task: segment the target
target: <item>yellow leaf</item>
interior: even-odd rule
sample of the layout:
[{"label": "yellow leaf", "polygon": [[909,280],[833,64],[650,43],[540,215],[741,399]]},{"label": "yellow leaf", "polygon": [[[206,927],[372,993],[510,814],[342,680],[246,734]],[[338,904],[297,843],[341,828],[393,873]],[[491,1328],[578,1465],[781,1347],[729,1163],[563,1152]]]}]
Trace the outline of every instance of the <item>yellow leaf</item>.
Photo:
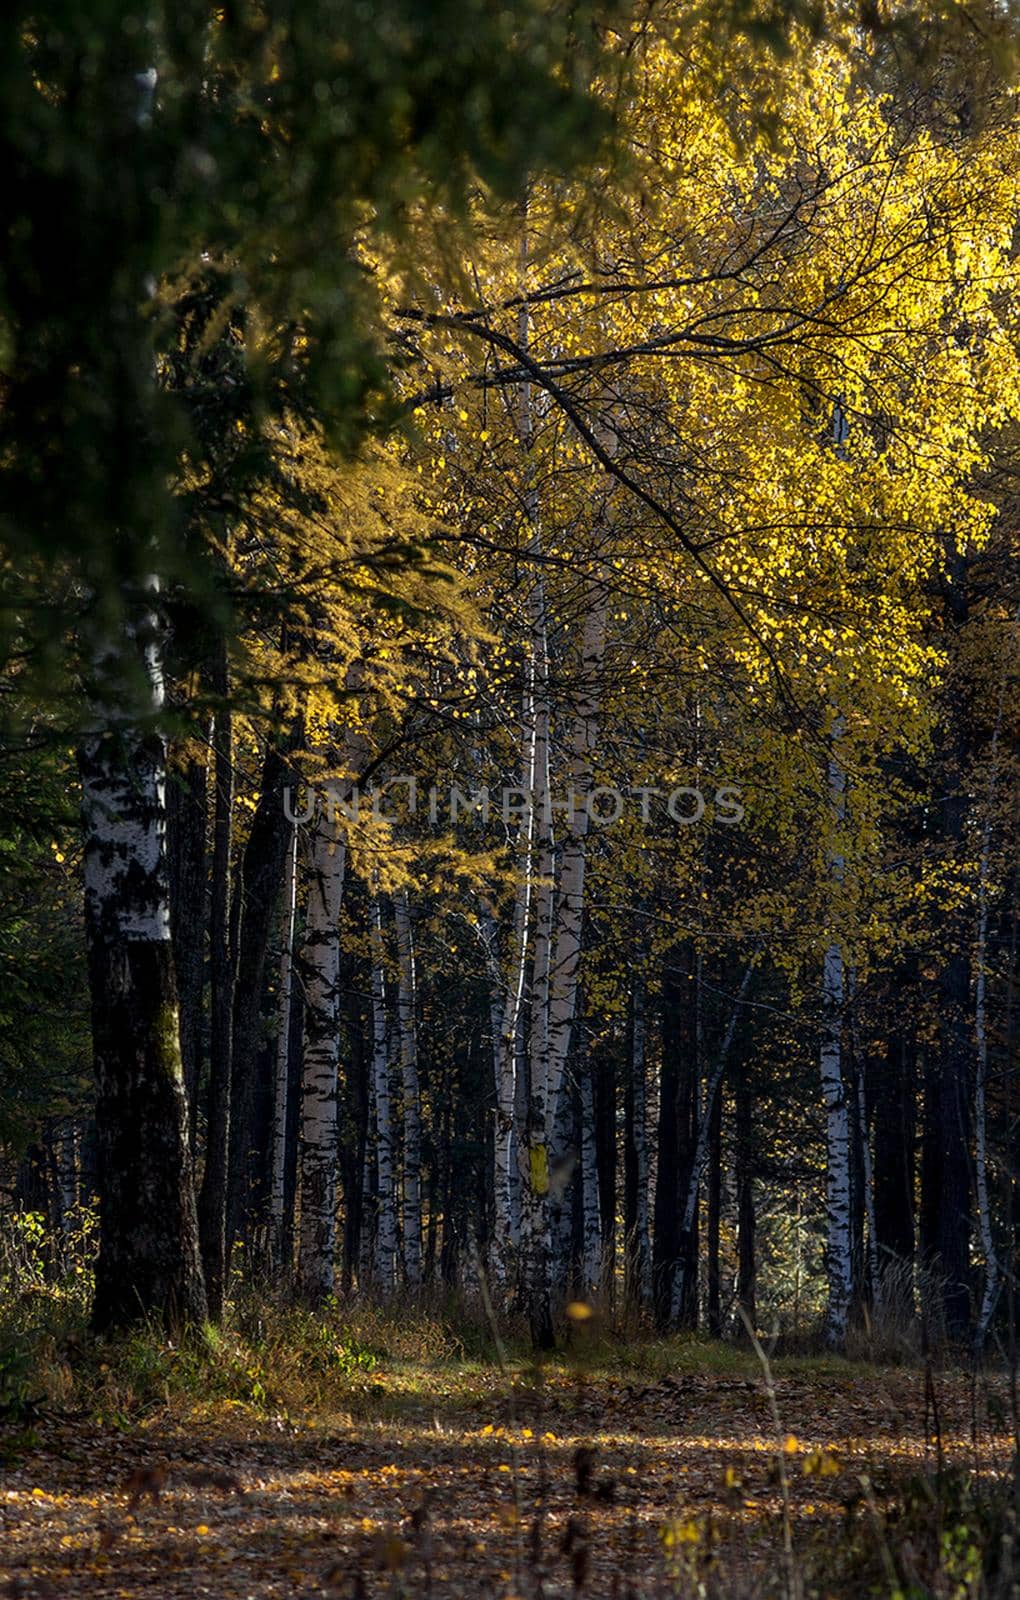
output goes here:
[{"label": "yellow leaf", "polygon": [[537,1195],[546,1195],[549,1190],[549,1173],[547,1149],[544,1143],[530,1148],[530,1173],[533,1192]]}]

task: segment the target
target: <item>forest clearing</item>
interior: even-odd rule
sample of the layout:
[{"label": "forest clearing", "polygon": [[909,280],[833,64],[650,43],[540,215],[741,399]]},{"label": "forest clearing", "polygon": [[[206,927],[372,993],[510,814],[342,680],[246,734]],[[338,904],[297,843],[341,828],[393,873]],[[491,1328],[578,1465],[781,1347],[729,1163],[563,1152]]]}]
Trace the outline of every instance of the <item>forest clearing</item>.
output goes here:
[{"label": "forest clearing", "polygon": [[13,1472],[8,1461],[0,1512],[4,1538],[0,1576],[10,1576],[9,1594],[49,1596],[355,1596],[394,1595],[647,1597],[873,1593],[963,1595],[980,1592],[981,1541],[1007,1538],[1014,1439],[1006,1380],[851,1363],[825,1358],[779,1358],[766,1380],[755,1356],[693,1339],[629,1345],[598,1340],[545,1363],[465,1360],[442,1354],[442,1329],[426,1322],[395,1336],[407,1351],[417,1338],[429,1356],[380,1358],[357,1376],[320,1380],[318,1400],[307,1385],[297,1405],[280,1380],[258,1402],[196,1396],[174,1380],[172,1360],[144,1368],[139,1349],[94,1376],[90,1398],[99,1418],[84,1440],[81,1411],[35,1425]]},{"label": "forest clearing", "polygon": [[620,1600],[1020,1600],[1018,927],[1020,892],[1020,0],[37,0],[8,0],[0,32],[0,814],[0,1569],[12,1596],[616,1597]]}]

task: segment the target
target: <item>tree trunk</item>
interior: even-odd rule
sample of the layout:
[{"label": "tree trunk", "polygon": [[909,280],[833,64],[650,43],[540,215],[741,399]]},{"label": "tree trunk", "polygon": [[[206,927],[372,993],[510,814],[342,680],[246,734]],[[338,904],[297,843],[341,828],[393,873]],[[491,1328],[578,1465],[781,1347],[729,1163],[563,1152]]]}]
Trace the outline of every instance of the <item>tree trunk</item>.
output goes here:
[{"label": "tree trunk", "polygon": [[234,957],[230,898],[233,801],[234,789],[232,715],[226,700],[229,690],[225,644],[221,641],[215,657],[212,686],[219,697],[213,732],[214,778],[215,783],[210,922],[210,1066],[207,1099],[205,1166],[199,1204],[200,1235],[210,1317],[217,1322],[221,1317],[228,1270],[226,1235],[234,988]]},{"label": "tree trunk", "polygon": [[270,744],[265,756],[259,797],[242,861],[238,889],[240,910],[236,947],[234,998],[232,1023],[228,1200],[226,1236],[227,1248],[245,1232],[249,1218],[252,1175],[253,1116],[262,1020],[262,1003],[266,959],[293,826],[284,807],[284,791],[292,781],[290,759],[301,738],[300,724],[295,724],[281,744]]},{"label": "tree trunk", "polygon": [[299,1185],[300,1200],[299,1280],[302,1297],[311,1306],[321,1306],[333,1291],[336,1222],[338,1069],[339,1065],[338,1002],[340,948],[339,921],[343,890],[346,852],[338,811],[330,798],[318,804],[312,835],[306,927],[301,963],[306,1000]]},{"label": "tree trunk", "polygon": [[617,1168],[616,1038],[591,1057],[594,1075],[596,1157],[597,1161],[602,1260],[602,1294],[607,1304],[612,1305],[615,1293],[616,1274]]},{"label": "tree trunk", "polygon": [[697,1321],[697,1218],[693,1211],[688,1222],[685,1203],[695,1164],[697,1072],[695,1033],[694,958],[690,951],[673,949],[664,962],[662,1014],[662,1052],[653,1251],[653,1274],[656,1318],[661,1329]]},{"label": "tree trunk", "polygon": [[493,923],[488,935],[494,994],[493,1027],[496,1113],[494,1134],[493,1177],[494,1233],[490,1262],[494,1282],[504,1285],[509,1275],[511,1256],[520,1239],[520,1186],[517,1180],[519,1127],[516,1114],[519,1089],[518,1062],[523,999],[527,966],[529,922],[534,873],[533,850],[535,811],[534,807],[536,735],[533,683],[533,661],[529,655],[522,707],[521,738],[521,786],[527,801],[516,841],[518,880],[514,899],[506,973],[501,970]]},{"label": "tree trunk", "polygon": [[383,1296],[389,1296],[395,1290],[398,1239],[389,1043],[385,999],[383,931],[380,897],[375,892],[370,903],[373,1037],[372,1075],[375,1121],[376,1210],[375,1221],[375,1248],[372,1275],[375,1285]]},{"label": "tree trunk", "polygon": [[643,976],[636,975],[631,986],[630,1055],[625,1104],[624,1163],[624,1216],[626,1291],[628,1302],[636,1304],[644,1311],[651,1306],[652,1286],[651,1245],[649,1227],[649,1184],[645,988]]},{"label": "tree trunk", "polygon": [[189,752],[169,776],[167,792],[167,822],[170,912],[174,963],[178,989],[181,1024],[181,1050],[189,1115],[189,1141],[194,1154],[203,1041],[203,1000],[205,977],[205,928],[207,797],[207,765],[204,751],[198,758]]},{"label": "tree trunk", "polygon": [[403,1175],[402,1240],[404,1273],[408,1287],[415,1291],[421,1286],[422,1274],[421,1178],[421,1115],[416,1022],[416,977],[413,932],[407,893],[403,888],[393,897],[398,959],[398,999],[397,1003],[403,1109]]},{"label": "tree trunk", "polygon": [[535,668],[535,790],[531,801],[536,808],[537,869],[540,881],[535,896],[535,919],[530,1007],[530,1036],[528,1124],[527,1249],[525,1287],[532,1341],[536,1349],[550,1349],[554,1343],[550,1278],[550,1131],[555,1125],[556,1106],[551,1103],[550,1005],[554,916],[554,850],[550,787],[550,720],[545,605],[540,573],[534,579],[532,606],[532,633]]},{"label": "tree trunk", "polygon": [[[681,1240],[696,1240],[697,1209],[701,1183],[708,1157],[712,1120],[721,1097],[721,1087],[727,1061],[733,1042],[742,1006],[753,970],[750,961],[745,969],[720,1046],[715,1066],[708,1084],[701,1118],[698,1124],[686,1187],[682,1200],[679,1236]],[[678,1258],[671,1293],[671,1320],[680,1321],[691,1292],[690,1275],[696,1268],[696,1245]],[[692,1107],[690,1127],[694,1128],[694,1112]]]},{"label": "tree trunk", "polygon": [[749,1075],[749,1063],[745,1062],[737,1082],[735,1096],[735,1156],[738,1232],[737,1304],[753,1330],[757,1323],[756,1295],[756,1211],[754,1194],[755,1154],[752,1088]]},{"label": "tree trunk", "polygon": [[[97,1085],[96,1117],[101,1218],[92,1323],[99,1331],[157,1316],[171,1332],[205,1320],[206,1306],[199,1254],[167,889],[164,737],[145,722],[163,711],[163,682],[153,598],[158,587],[153,579],[144,593],[128,602],[128,619],[119,638],[106,645],[96,660],[93,726],[80,745],[86,917],[94,1063]],[[148,690],[145,705],[123,709],[140,671]]]},{"label": "tree trunk", "polygon": [[[942,1285],[942,1308],[945,1333],[953,1340],[967,1336],[971,1310],[971,1227],[970,1100],[974,1062],[971,1029],[971,953],[972,927],[966,907],[960,906],[944,912],[939,933],[937,992],[939,1027],[937,1058],[937,1117],[932,1132],[938,1141],[939,1193],[932,1265]],[[941,841],[949,870],[964,870],[967,858],[968,787],[972,749],[972,732],[962,700],[963,685],[954,681],[944,707],[944,724],[936,793],[941,793]],[[959,551],[952,550],[946,589],[947,622],[958,636],[970,615],[966,560]]]},{"label": "tree trunk", "polygon": [[912,1267],[915,1244],[914,1211],[914,1165],[916,1046],[913,1036],[900,1031],[893,1037],[888,1056],[872,1060],[870,1074],[874,1087],[874,1215],[877,1270],[875,1293],[878,1310],[890,1315],[898,1311],[910,1316],[913,1311]]},{"label": "tree trunk", "polygon": [[707,1182],[707,1279],[706,1314],[708,1333],[717,1339],[722,1333],[720,1256],[720,1233],[722,1202],[722,1119],[723,1097],[721,1090],[716,1096],[707,1115],[709,1132]]},{"label": "tree trunk", "polygon": [[342,1282],[344,1291],[349,1293],[359,1272],[360,1254],[365,1223],[367,1147],[368,1141],[368,1075],[364,1017],[358,987],[353,980],[354,963],[348,958],[351,970],[350,981],[345,982],[345,1010],[348,1047],[345,1092],[339,1116],[339,1147],[344,1199],[344,1224]]},{"label": "tree trunk", "polygon": [[970,971],[969,948],[958,918],[951,918],[947,937],[950,947],[945,955],[940,974],[937,1113],[934,1133],[939,1145],[939,1182],[935,1229],[934,1267],[941,1280],[945,1331],[950,1338],[965,1338],[970,1324],[971,1294],[970,1249],[971,1227],[970,1118]]},{"label": "tree trunk", "polygon": [[276,1271],[282,1270],[288,1260],[285,1244],[285,1179],[287,1144],[290,1071],[291,1016],[293,989],[294,941],[296,916],[297,860],[297,830],[294,826],[288,853],[283,892],[279,993],[279,1017],[275,1056],[270,1201],[270,1219],[273,1261]]},{"label": "tree trunk", "polygon": [[[999,744],[1003,723],[1009,659],[1008,655],[1000,680],[996,719],[991,738],[989,772],[981,832],[975,961],[975,1034],[976,1056],[974,1119],[975,1123],[975,1181],[979,1233],[985,1264],[984,1286],[975,1332],[975,1348],[980,1354],[986,1340],[998,1297],[1001,1273],[993,1230],[988,1171],[987,1087],[988,1069],[987,987],[989,928],[989,875],[991,856],[993,809],[998,773]],[[1009,637],[1010,651],[1015,645],[1020,615],[1017,611]]]},{"label": "tree trunk", "polygon": [[580,1150],[582,1217],[582,1287],[585,1294],[591,1296],[597,1293],[601,1280],[602,1244],[595,1115],[595,1098],[590,1059],[584,1063],[580,1075]]},{"label": "tree trunk", "polygon": [[[820,1072],[826,1121],[826,1269],[828,1293],[824,1332],[828,1347],[841,1350],[846,1340],[853,1287],[851,1225],[851,1156],[848,1100],[843,1070],[842,1043],[845,979],[842,946],[836,938],[827,946],[823,960],[821,1012]],[[839,830],[845,814],[845,774],[835,749],[841,734],[841,721],[836,718],[831,737],[832,752],[828,763],[828,789],[835,827]],[[843,856],[838,845],[830,851],[829,870],[833,885],[840,886],[843,878]]]}]

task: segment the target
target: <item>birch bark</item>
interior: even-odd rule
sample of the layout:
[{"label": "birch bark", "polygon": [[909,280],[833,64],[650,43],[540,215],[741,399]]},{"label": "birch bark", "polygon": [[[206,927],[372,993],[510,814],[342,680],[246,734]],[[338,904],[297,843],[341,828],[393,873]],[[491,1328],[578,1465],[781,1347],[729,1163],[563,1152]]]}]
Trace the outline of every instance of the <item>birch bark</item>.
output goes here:
[{"label": "birch bark", "polygon": [[535,810],[538,882],[536,887],[530,1015],[528,1164],[529,1170],[527,1236],[529,1258],[526,1281],[532,1337],[536,1348],[550,1348],[553,1342],[549,1276],[550,1232],[550,1133],[555,1124],[556,1105],[550,1103],[550,1002],[554,920],[555,868],[550,786],[550,718],[545,596],[540,573],[534,580],[532,600],[532,636],[535,667],[535,788],[530,802]]},{"label": "birch bark", "polygon": [[517,1175],[519,1129],[517,1121],[519,1033],[526,976],[529,922],[533,890],[534,804],[536,737],[534,694],[534,661],[529,651],[522,702],[521,733],[521,788],[526,800],[516,843],[518,875],[512,917],[505,975],[501,972],[494,928],[490,936],[494,983],[494,1059],[496,1114],[494,1137],[494,1237],[490,1268],[497,1283],[506,1284],[513,1252],[520,1239],[519,1186]]},{"label": "birch bark", "polygon": [[301,1294],[311,1305],[321,1305],[333,1290],[338,1152],[337,1148],[339,932],[339,920],[346,860],[346,848],[338,811],[329,796],[317,801],[310,843],[310,875],[305,936],[301,960],[306,996],[301,1128],[299,1159],[300,1207],[299,1269]]},{"label": "birch bark", "polygon": [[[155,610],[159,582],[150,577],[126,603],[126,617],[115,637],[104,642],[95,655],[91,726],[80,746],[86,920],[94,1059],[97,1086],[96,1125],[101,1217],[92,1321],[100,1330],[156,1315],[172,1330],[204,1321],[206,1304],[200,1263],[167,892],[165,739],[154,725],[165,704],[160,643]],[[143,703],[137,704],[137,682],[143,684]]]},{"label": "birch bark", "polygon": [[606,644],[608,590],[601,582],[591,586],[584,627],[579,680],[571,740],[567,828],[565,832],[558,888],[554,962],[550,983],[548,1041],[549,1066],[546,1105],[546,1141],[553,1149],[555,1120],[577,1009],[578,977],[582,938],[586,843],[590,820],[588,804],[591,789],[592,763],[597,743],[601,676]]}]

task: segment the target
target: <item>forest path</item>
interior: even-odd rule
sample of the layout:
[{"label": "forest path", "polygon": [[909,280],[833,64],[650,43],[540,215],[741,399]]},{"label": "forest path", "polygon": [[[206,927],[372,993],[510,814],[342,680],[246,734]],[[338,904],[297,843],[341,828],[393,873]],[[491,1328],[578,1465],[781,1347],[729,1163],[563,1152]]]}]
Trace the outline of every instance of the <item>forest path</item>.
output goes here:
[{"label": "forest path", "polygon": [[174,1405],[127,1430],[96,1426],[80,1415],[45,1416],[0,1472],[0,1593],[50,1600],[175,1600],[206,1595],[221,1600],[366,1596],[617,1596],[621,1600],[698,1592],[752,1596],[781,1590],[783,1474],[787,1480],[794,1551],[815,1592],[826,1594],[825,1567],[852,1529],[871,1528],[878,1551],[880,1506],[891,1481],[938,1461],[928,1394],[934,1388],[943,1461],[968,1470],[1001,1471],[1011,1459],[1006,1382],[921,1372],[805,1362],[777,1365],[778,1442],[767,1393],[752,1369],[648,1377],[580,1367],[517,1372],[511,1387],[495,1367],[389,1368],[351,1386],[349,1410],[287,1417],[228,1402]]}]

